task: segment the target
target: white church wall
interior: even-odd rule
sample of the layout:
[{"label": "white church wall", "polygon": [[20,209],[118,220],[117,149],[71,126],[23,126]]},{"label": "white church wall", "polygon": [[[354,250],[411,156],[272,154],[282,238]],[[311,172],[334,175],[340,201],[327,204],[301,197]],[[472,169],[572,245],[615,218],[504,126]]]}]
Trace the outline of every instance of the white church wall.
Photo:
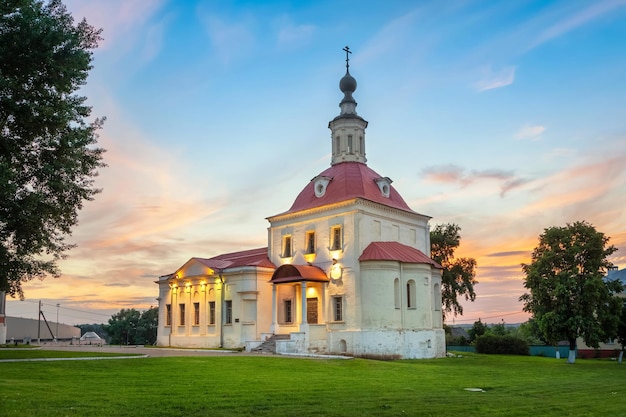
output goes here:
[{"label": "white church wall", "polygon": [[[369,261],[361,263],[361,273],[360,278],[364,289],[361,301],[363,313],[362,329],[427,329],[433,327],[433,314],[434,310],[433,301],[430,266],[419,264],[404,264],[394,261]],[[412,281],[414,290],[409,299],[407,284]],[[398,279],[398,286],[393,282]]]},{"label": "white church wall", "polygon": [[416,330],[366,330],[358,332],[333,333],[331,345],[334,353],[341,353],[341,342],[345,341],[347,349],[342,352],[358,356],[373,357],[377,356],[393,358],[412,359],[421,359],[441,357],[445,356],[445,335],[443,329]]},{"label": "white church wall", "polygon": [[360,207],[359,215],[357,215],[359,255],[371,242],[395,241],[417,249],[428,255],[430,251],[428,240],[428,217],[417,214],[409,213],[372,203],[363,202]]}]

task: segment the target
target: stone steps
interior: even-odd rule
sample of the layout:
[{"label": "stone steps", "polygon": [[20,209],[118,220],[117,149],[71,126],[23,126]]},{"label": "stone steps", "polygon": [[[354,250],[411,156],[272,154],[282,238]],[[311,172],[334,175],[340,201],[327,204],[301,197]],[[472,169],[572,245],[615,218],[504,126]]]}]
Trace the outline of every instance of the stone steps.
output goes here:
[{"label": "stone steps", "polygon": [[259,346],[251,351],[253,352],[270,354],[276,354],[276,340],[289,340],[290,336],[288,335],[281,334],[275,335],[277,334],[273,335]]}]

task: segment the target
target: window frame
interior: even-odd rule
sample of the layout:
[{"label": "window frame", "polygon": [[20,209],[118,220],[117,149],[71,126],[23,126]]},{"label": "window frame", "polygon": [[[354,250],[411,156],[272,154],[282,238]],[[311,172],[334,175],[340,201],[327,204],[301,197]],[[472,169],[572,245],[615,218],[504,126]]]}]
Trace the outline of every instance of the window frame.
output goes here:
[{"label": "window frame", "polygon": [[172,313],[171,304],[166,304],[165,307],[165,326],[171,326],[172,322]]},{"label": "window frame", "polygon": [[316,252],[315,236],[315,232],[314,230],[310,230],[305,233],[305,254],[315,254]]},{"label": "window frame", "polygon": [[199,326],[200,322],[200,304],[199,302],[195,302],[193,303],[194,311],[194,316],[193,325],[195,326]]},{"label": "window frame", "polygon": [[209,301],[208,304],[209,309],[208,313],[208,317],[209,325],[215,325],[216,323],[216,318],[215,301]]},{"label": "window frame", "polygon": [[343,246],[343,229],[341,225],[335,225],[331,227],[330,240],[330,251],[341,251]]},{"label": "window frame", "polygon": [[287,299],[283,300],[283,322],[287,324],[292,324],[293,322],[293,300],[291,299]]},{"label": "window frame", "polygon": [[282,258],[289,258],[293,256],[293,245],[292,236],[291,234],[287,234],[282,236],[281,255]]},{"label": "window frame", "polygon": [[179,324],[180,326],[184,326],[186,325],[185,314],[185,303],[179,303]]},{"label": "window frame", "polygon": [[416,291],[416,287],[415,280],[411,279],[409,279],[406,284],[406,303],[407,309],[409,309],[413,310],[417,308]]},{"label": "window frame", "polygon": [[344,315],[343,296],[339,295],[335,296],[332,296],[332,314],[333,322],[343,322],[344,320]]},{"label": "window frame", "polygon": [[229,325],[231,325],[233,321],[233,316],[232,312],[233,308],[232,304],[232,300],[225,300],[224,303],[224,324]]}]

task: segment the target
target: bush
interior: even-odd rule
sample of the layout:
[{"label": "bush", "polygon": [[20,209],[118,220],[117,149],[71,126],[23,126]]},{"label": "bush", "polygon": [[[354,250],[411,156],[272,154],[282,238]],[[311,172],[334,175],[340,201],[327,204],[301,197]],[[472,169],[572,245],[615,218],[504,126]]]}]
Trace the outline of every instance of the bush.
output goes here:
[{"label": "bush", "polygon": [[510,336],[500,336],[491,334],[487,334],[478,337],[475,344],[477,353],[492,354],[503,354],[526,355],[530,355],[528,343],[522,339]]}]

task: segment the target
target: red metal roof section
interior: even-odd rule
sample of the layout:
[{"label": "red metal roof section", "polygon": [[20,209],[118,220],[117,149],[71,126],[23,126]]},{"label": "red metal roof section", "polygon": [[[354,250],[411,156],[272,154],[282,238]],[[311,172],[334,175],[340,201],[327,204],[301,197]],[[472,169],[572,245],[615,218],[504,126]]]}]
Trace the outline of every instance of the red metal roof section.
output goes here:
[{"label": "red metal roof section", "polygon": [[256,266],[260,267],[277,268],[268,258],[268,247],[253,249],[249,250],[224,254],[211,258],[193,258],[212,269],[223,270],[223,269],[248,266]]},{"label": "red metal roof section", "polygon": [[390,260],[408,263],[429,264],[439,269],[443,267],[419,250],[402,244],[397,242],[373,242],[368,245],[359,258],[359,261]]},{"label": "red metal roof section", "polygon": [[316,266],[306,265],[297,265],[288,264],[278,267],[274,272],[270,281],[272,284],[307,281],[320,282],[328,282],[330,281],[322,269]]},{"label": "red metal roof section", "polygon": [[298,196],[289,210],[283,214],[319,207],[357,198],[361,198],[406,211],[414,213],[396,190],[391,186],[389,197],[384,197],[375,180],[382,177],[363,163],[357,162],[344,162],[332,166],[318,175],[332,178],[326,189],[325,194],[321,197],[316,197],[314,190],[314,181],[310,182]]}]

